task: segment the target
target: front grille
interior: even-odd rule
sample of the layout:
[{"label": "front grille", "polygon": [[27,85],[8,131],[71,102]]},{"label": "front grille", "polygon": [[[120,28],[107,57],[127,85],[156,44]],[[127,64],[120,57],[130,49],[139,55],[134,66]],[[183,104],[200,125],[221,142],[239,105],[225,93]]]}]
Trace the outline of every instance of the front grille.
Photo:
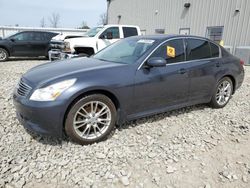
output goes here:
[{"label": "front grille", "polygon": [[17,89],[17,94],[21,96],[27,96],[31,90],[32,88],[28,85],[21,79],[18,84]]}]

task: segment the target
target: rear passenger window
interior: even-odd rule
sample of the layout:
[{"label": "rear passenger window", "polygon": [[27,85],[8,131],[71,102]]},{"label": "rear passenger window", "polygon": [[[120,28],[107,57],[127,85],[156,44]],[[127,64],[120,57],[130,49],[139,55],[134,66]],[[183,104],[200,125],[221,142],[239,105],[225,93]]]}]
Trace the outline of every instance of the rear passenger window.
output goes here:
[{"label": "rear passenger window", "polygon": [[204,40],[194,39],[187,39],[187,61],[191,60],[195,60],[209,58],[211,57],[210,50],[209,42]]},{"label": "rear passenger window", "polygon": [[212,58],[220,57],[219,56],[219,47],[216,45],[212,43],[210,43],[211,53]]},{"label": "rear passenger window", "polygon": [[124,38],[132,36],[134,36],[138,35],[137,29],[132,27],[123,27]]},{"label": "rear passenger window", "polygon": [[151,57],[161,57],[167,60],[167,64],[179,62],[185,61],[185,55],[184,44],[182,39],[176,39],[167,42],[156,50],[152,55]]}]

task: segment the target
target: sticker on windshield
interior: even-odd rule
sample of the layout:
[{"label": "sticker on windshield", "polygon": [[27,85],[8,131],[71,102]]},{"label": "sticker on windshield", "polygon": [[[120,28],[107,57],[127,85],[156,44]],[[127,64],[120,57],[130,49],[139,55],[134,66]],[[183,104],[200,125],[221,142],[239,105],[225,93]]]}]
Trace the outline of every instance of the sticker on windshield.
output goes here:
[{"label": "sticker on windshield", "polygon": [[175,48],[170,46],[167,46],[167,56],[174,58],[175,56]]},{"label": "sticker on windshield", "polygon": [[148,44],[152,44],[155,40],[144,39],[140,39],[137,43],[143,43]]}]

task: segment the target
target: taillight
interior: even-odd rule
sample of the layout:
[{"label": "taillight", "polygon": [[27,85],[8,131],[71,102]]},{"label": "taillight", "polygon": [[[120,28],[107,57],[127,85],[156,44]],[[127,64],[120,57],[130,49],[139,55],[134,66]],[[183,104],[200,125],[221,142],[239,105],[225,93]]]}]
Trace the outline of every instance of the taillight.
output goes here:
[{"label": "taillight", "polygon": [[243,60],[240,60],[240,64],[243,66],[245,64]]}]

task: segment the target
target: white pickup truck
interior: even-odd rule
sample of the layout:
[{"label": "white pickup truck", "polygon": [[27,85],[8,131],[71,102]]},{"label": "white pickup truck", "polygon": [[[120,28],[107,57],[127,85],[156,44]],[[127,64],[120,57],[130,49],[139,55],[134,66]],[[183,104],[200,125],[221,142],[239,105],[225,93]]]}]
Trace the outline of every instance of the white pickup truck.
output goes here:
[{"label": "white pickup truck", "polygon": [[[129,37],[132,36],[141,35],[140,29],[138,26],[126,25],[107,25],[103,26],[95,27],[86,32],[84,37],[75,38],[67,39],[63,41],[51,41],[51,49],[49,53],[50,60],[55,60],[69,58],[77,56],[90,56],[94,54],[109,45],[123,38]],[[57,44],[62,43],[59,45],[52,45],[56,43]],[[55,46],[59,46],[56,49]]]}]

